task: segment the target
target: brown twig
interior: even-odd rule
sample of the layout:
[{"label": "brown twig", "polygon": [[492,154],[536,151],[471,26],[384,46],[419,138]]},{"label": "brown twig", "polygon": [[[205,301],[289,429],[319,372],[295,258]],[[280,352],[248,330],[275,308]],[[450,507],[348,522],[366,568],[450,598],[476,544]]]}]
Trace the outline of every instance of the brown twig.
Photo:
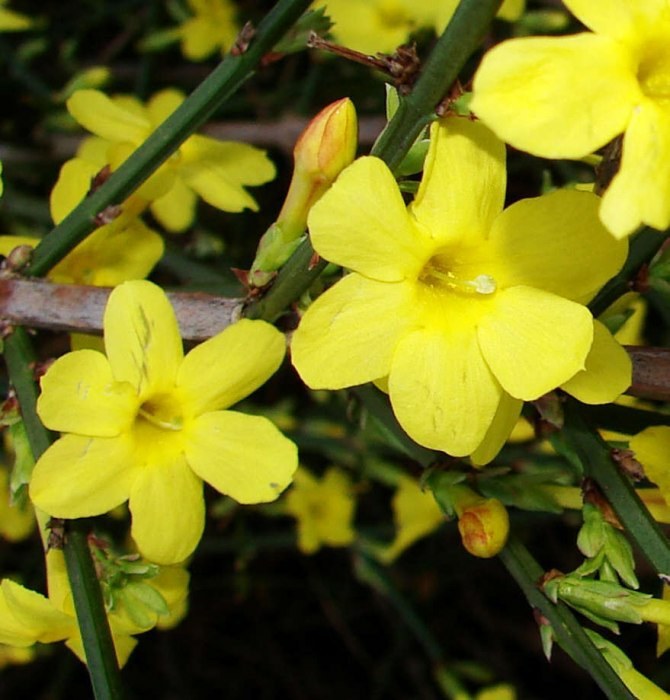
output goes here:
[{"label": "brown twig", "polygon": [[[102,334],[104,309],[112,288],[53,284],[45,281],[10,278],[0,280],[0,317],[6,326],[17,325],[60,331]],[[241,309],[243,299],[225,298],[203,293],[172,292],[168,294],[177,316],[182,336],[186,341],[202,341],[218,333],[237,319]]]}]

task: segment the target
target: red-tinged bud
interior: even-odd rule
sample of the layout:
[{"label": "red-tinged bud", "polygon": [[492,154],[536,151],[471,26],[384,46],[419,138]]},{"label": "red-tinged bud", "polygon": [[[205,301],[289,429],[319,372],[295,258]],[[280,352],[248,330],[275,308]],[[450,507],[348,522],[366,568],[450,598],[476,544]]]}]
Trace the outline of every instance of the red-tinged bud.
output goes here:
[{"label": "red-tinged bud", "polygon": [[492,498],[480,500],[469,505],[462,509],[459,514],[458,528],[461,535],[463,544],[466,550],[473,555],[482,558],[489,558],[498,554],[506,543],[509,531],[509,517],[506,508],[499,500]]},{"label": "red-tinged bud", "polygon": [[307,216],[310,209],[332,184],[342,170],[352,162],[355,156],[357,141],[357,118],[354,106],[349,98],[344,98],[323,109],[309,124],[296,143],[294,150],[294,171],[289,190],[279,216],[262,237],[250,274],[251,284],[265,281],[268,272],[279,269],[296,248],[306,228]]}]

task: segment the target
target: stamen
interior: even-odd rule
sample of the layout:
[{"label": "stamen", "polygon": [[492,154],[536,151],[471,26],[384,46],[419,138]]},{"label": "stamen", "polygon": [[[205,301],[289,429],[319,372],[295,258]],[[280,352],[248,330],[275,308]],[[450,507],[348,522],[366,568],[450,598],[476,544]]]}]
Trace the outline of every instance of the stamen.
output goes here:
[{"label": "stamen", "polygon": [[441,286],[454,291],[469,294],[476,294],[489,295],[495,293],[497,286],[495,280],[491,275],[481,274],[471,280],[465,280],[458,277],[450,271],[445,271],[434,265],[428,265],[421,278],[423,282],[432,286]]},{"label": "stamen", "polygon": [[138,415],[140,416],[156,427],[167,430],[178,431],[182,429],[182,421],[180,417],[174,417],[170,420],[163,420],[151,412],[146,410],[142,406],[138,410]]}]

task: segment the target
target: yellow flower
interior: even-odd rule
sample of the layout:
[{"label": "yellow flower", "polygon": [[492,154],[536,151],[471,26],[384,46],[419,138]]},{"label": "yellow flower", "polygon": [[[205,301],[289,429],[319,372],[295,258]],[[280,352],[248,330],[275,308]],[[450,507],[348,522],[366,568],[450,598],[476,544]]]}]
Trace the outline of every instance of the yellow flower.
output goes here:
[{"label": "yellow flower", "polygon": [[591,193],[564,190],[516,203],[502,211],[506,183],[504,145],[483,125],[458,117],[434,124],[420,191],[407,209],[390,169],[379,159],[366,156],[354,162],[312,209],[308,221],[314,248],[326,259],[353,270],[318,299],[306,312],[291,342],[293,362],[305,382],[312,388],[338,389],[388,377],[388,390],[395,415],[406,432],[420,444],[458,456],[471,455],[479,465],[492,459],[509,434],[519,414],[522,400],[533,400],[573,378],[579,400],[598,403],[612,400],[630,384],[630,360],[602,325],[594,321],[584,303],[622,266],[628,246],[613,239],[597,220],[598,199]]},{"label": "yellow flower", "polygon": [[192,553],[201,536],[205,518],[202,480],[241,503],[273,501],[290,481],[297,464],[296,446],[284,437],[269,420],[224,409],[238,402],[266,381],[280,366],[285,351],[283,334],[263,321],[240,320],[184,356],[175,314],[163,290],[147,281],[131,281],[114,288],[103,317],[106,356],[93,350],[79,350],[58,358],[42,379],[42,392],[38,402],[38,412],[46,427],[67,433],[48,448],[35,465],[30,486],[30,497],[38,507],[53,516],[67,518],[87,517],[107,512],[128,500],[132,519],[131,534],[145,558],[163,564],[179,563]]},{"label": "yellow flower", "polygon": [[298,547],[305,554],[315,553],[323,545],[334,547],[343,547],[353,542],[355,535],[352,523],[356,502],[351,492],[351,485],[347,476],[342,470],[332,467],[325,474],[320,481],[304,468],[297,470],[294,480],[294,485],[286,497],[286,511],[297,519],[298,537]]},{"label": "yellow flower", "polygon": [[[275,168],[263,151],[247,144],[219,141],[205,136],[193,135],[136,191],[137,197],[150,201],[151,212],[169,232],[184,231],[193,222],[198,195],[211,205],[227,212],[239,212],[247,208],[256,211],[258,207],[254,199],[246,192],[245,187],[263,184],[275,176]],[[107,164],[114,170],[184,101],[184,95],[175,89],[166,89],[155,94],[145,106],[135,98],[128,96],[109,97],[97,90],[78,90],[67,100],[67,107],[71,114],[79,123],[98,137],[85,141],[77,156],[100,167]]]},{"label": "yellow flower", "polygon": [[326,0],[320,0],[313,5],[317,7],[326,7],[326,14],[334,23],[331,32],[336,41],[350,48],[366,54],[391,53],[399,46],[407,42],[411,33],[420,27],[430,25],[434,12],[434,1],[422,0]]},{"label": "yellow flower", "polygon": [[[29,29],[33,26],[33,20],[25,15],[11,10],[0,7],[0,32],[4,32],[23,31]],[[7,4],[7,0],[2,0],[0,3],[3,6]]]},{"label": "yellow flower", "polygon": [[642,464],[646,477],[658,487],[666,505],[670,506],[670,426],[654,426],[645,429],[630,439],[629,448],[634,451],[636,459]]},{"label": "yellow flower", "polygon": [[415,479],[408,477],[402,477],[398,482],[397,489],[392,500],[393,517],[396,531],[396,535],[394,539],[387,547],[377,550],[376,555],[380,560],[387,564],[392,562],[403,552],[418,540],[432,533],[445,521],[445,517],[430,491],[423,491]]},{"label": "yellow flower", "polygon": [[184,57],[190,60],[197,61],[202,61],[218,49],[222,54],[229,49],[235,40],[239,30],[236,20],[236,8],[230,0],[188,0],[188,4],[194,16],[188,19],[179,27],[178,32],[181,38],[181,47]]},{"label": "yellow flower", "polygon": [[[110,222],[96,229],[48,272],[47,277],[54,283],[102,286],[115,286],[126,280],[146,278],[163,254],[164,244],[160,235],[146,225],[137,217],[146,204],[137,198],[131,198],[125,202],[119,215]],[[59,178],[51,193],[50,204],[52,218],[57,225],[86,195],[90,188],[92,179],[99,170],[97,166],[78,158],[65,162],[61,169]],[[18,245],[37,246],[40,238],[12,236],[0,236],[0,254],[7,256]]]},{"label": "yellow flower", "polygon": [[[85,663],[85,654],[76,616],[62,551],[50,550],[47,555],[48,598],[9,579],[4,579],[0,584],[0,643],[19,649],[27,649],[37,643],[50,643],[62,641]],[[123,612],[109,612],[108,617],[119,664],[123,667],[137,642],[133,636],[156,626],[159,616],[149,609],[146,609],[148,624],[141,626],[131,621]],[[148,579],[146,583],[159,593],[169,608],[173,602],[186,595],[188,590],[188,573],[182,569],[177,577],[179,581],[177,586],[165,586],[158,575],[155,579]],[[177,588],[180,593],[170,595]]]},{"label": "yellow flower", "polygon": [[616,237],[628,236],[642,223],[662,230],[670,226],[670,112],[668,108],[670,77],[670,8],[660,0],[564,0],[568,9],[593,32],[553,38],[538,37],[515,39],[500,44],[486,55],[475,77],[472,110],[501,137],[516,147],[540,156],[554,158],[580,158],[603,146],[619,134],[624,134],[621,168],[604,195],[600,211],[601,220]]}]

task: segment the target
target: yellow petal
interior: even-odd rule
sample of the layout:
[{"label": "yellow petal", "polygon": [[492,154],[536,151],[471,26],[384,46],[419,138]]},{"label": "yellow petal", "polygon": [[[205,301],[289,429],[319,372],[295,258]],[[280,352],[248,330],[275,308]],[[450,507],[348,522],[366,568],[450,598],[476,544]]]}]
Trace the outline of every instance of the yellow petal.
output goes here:
[{"label": "yellow petal", "polygon": [[185,98],[184,93],[179,90],[172,88],[168,88],[155,93],[148,102],[146,107],[148,116],[152,125],[156,127],[166,120],[181,104]]},{"label": "yellow petal", "polygon": [[664,426],[655,426],[646,429],[632,438],[629,443],[629,447],[633,450],[638,461],[643,465],[646,477],[658,486],[666,502],[670,505],[670,427]]},{"label": "yellow petal", "polygon": [[632,365],[629,355],[601,322],[594,320],[594,330],[593,343],[586,359],[585,369],[579,372],[561,387],[580,401],[590,404],[602,404],[615,401],[630,385],[632,380]]},{"label": "yellow petal", "polygon": [[267,322],[245,319],[241,319],[189,352],[182,362],[177,378],[177,388],[186,413],[195,416],[205,412],[229,407],[249,395],[268,380],[281,365],[285,352],[285,340],[283,334]]},{"label": "yellow petal", "polygon": [[507,392],[503,392],[496,413],[490,426],[481,443],[471,455],[471,461],[476,466],[483,466],[493,460],[498,454],[510,436],[520,416],[523,405],[523,402],[510,396]]},{"label": "yellow petal", "polygon": [[365,383],[388,375],[397,343],[414,324],[415,298],[413,287],[407,283],[395,283],[377,282],[353,273],[346,276],[321,296],[310,306],[293,335],[291,346],[292,362],[307,385],[313,388],[335,389]]},{"label": "yellow petal", "polygon": [[313,245],[318,253],[328,260],[380,281],[399,281],[417,275],[432,249],[428,234],[420,231],[411,221],[393,175],[383,161],[373,157],[362,157],[344,170],[333,185],[312,208],[308,217],[308,224]]},{"label": "yellow petal", "polygon": [[171,188],[165,195],[154,200],[150,207],[153,215],[169,233],[178,233],[184,231],[193,223],[195,216],[197,197],[185,184],[181,179],[175,178]]},{"label": "yellow petal", "polygon": [[256,211],[258,207],[254,199],[245,191],[244,186],[258,185],[273,179],[275,172],[274,166],[263,151],[245,144],[229,142],[218,142],[208,137],[192,136],[182,148],[183,161],[179,169],[179,175],[185,184],[197,192],[207,203],[224,211],[239,212],[246,208]]},{"label": "yellow petal", "polygon": [[519,286],[504,290],[496,295],[496,309],[481,320],[478,330],[479,345],[488,365],[504,389],[517,399],[532,400],[557,387],[582,369],[593,338],[593,325],[591,313],[584,306],[538,289]]},{"label": "yellow petal", "polygon": [[625,39],[637,34],[659,22],[663,13],[667,11],[667,3],[663,0],[645,0],[641,2],[637,0],[600,0],[596,3],[591,0],[563,0],[566,7],[586,26],[595,32],[619,39]]},{"label": "yellow petal", "polygon": [[1,588],[2,598],[10,617],[7,621],[11,629],[12,624],[15,620],[25,631],[26,636],[31,636],[36,641],[47,643],[64,639],[77,627],[73,618],[54,607],[53,603],[42,595],[26,588],[8,579],[3,579]]},{"label": "yellow petal", "polygon": [[131,386],[114,382],[109,362],[103,354],[90,350],[81,350],[67,354],[57,359],[40,381],[42,392],[37,403],[37,411],[45,425],[52,430],[88,436],[113,437],[128,427],[134,418],[137,406],[137,399]]},{"label": "yellow petal", "polygon": [[[113,640],[117,661],[119,668],[123,668],[133,650],[137,644],[137,640],[126,634],[118,633],[112,630]],[[71,638],[66,641],[66,646],[79,658],[82,663],[86,663],[86,656],[82,640],[78,630]]]},{"label": "yellow petal", "polygon": [[633,58],[623,46],[606,37],[590,34],[553,38],[524,38],[503,42],[487,53],[474,79],[474,97],[470,108],[503,139],[516,147],[537,155],[552,158],[579,158],[601,147],[624,130],[640,94]]},{"label": "yellow petal", "polygon": [[0,255],[7,256],[17,247],[19,246],[28,245],[34,249],[41,239],[37,238],[21,236],[0,235]]},{"label": "yellow petal", "polygon": [[183,357],[182,343],[175,315],[169,300],[161,288],[147,281],[128,281],[116,287],[110,295],[104,315],[104,326],[105,348],[116,381],[128,382],[135,388],[140,396],[146,396],[147,392],[156,393],[168,393],[172,390],[178,369]]},{"label": "yellow petal", "polygon": [[257,503],[274,501],[290,482],[297,467],[297,450],[293,442],[284,437],[268,419],[229,411],[217,411],[205,414],[196,419],[188,432],[185,450],[186,457],[193,471],[220,492],[243,504]]},{"label": "yellow petal", "polygon": [[394,412],[404,430],[417,442],[427,447],[442,450],[454,456],[464,456],[473,452],[482,441],[495,414],[501,395],[500,387],[483,359],[473,330],[453,333],[430,329],[425,329],[411,334],[400,342],[394,357],[389,379],[390,397]]},{"label": "yellow petal", "polygon": [[90,190],[92,178],[99,172],[100,168],[97,164],[89,162],[81,158],[75,158],[66,162],[60,170],[58,179],[50,195],[50,209],[53,222],[58,224],[80,203]]},{"label": "yellow petal", "polygon": [[495,221],[490,238],[490,267],[487,271],[501,288],[524,284],[585,303],[612,277],[618,272],[626,258],[628,247],[625,243],[616,241],[598,220],[599,198],[591,193],[572,190],[559,190],[544,196],[518,201],[505,210]]},{"label": "yellow petal", "polygon": [[506,187],[505,150],[504,144],[483,124],[461,117],[452,117],[433,124],[431,131],[431,142],[420,187],[410,211],[421,225],[426,227],[434,241],[435,247],[459,242],[470,239],[478,240],[486,237],[494,219],[503,208]]},{"label": "yellow petal", "polygon": [[638,105],[633,113],[624,138],[621,168],[604,194],[600,211],[601,220],[614,236],[621,238],[631,233],[643,223],[661,230],[670,226],[670,142],[670,117],[664,107],[649,100],[644,100]]},{"label": "yellow petal", "polygon": [[202,481],[191,469],[181,454],[170,461],[146,465],[138,472],[130,493],[129,506],[132,517],[131,535],[144,557],[158,564],[175,564],[183,561],[194,551],[202,535],[205,521],[205,512]]},{"label": "yellow petal", "polygon": [[98,515],[109,511],[127,500],[132,482],[136,474],[130,441],[124,436],[116,438],[89,438],[76,435],[65,435],[50,446],[35,464],[30,484],[30,496],[35,506],[55,517],[76,518]]},{"label": "yellow petal", "polygon": [[4,32],[23,31],[33,27],[33,20],[28,16],[3,8],[0,11],[0,31]]},{"label": "yellow petal", "polygon": [[147,276],[162,256],[164,249],[164,243],[161,236],[138,219],[132,219],[122,228],[118,228],[113,225],[103,227],[95,231],[73,250],[71,254],[48,274],[56,281],[58,274],[63,268],[82,283],[98,286],[116,286],[127,280],[141,279]]},{"label": "yellow petal", "polygon": [[138,145],[144,141],[152,128],[147,119],[143,118],[119,105],[102,92],[95,90],[86,89],[76,91],[67,101],[67,108],[76,121],[89,131],[111,142],[127,142]]}]

